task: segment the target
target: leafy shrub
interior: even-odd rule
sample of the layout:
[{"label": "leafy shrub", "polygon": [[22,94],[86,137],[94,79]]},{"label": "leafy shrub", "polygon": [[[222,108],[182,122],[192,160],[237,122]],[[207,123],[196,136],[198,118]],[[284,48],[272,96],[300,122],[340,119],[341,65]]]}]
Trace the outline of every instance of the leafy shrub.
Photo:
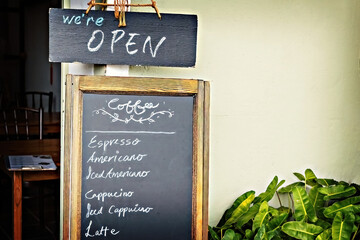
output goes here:
[{"label": "leafy shrub", "polygon": [[[209,240],[240,240],[244,239],[265,240],[293,239],[312,240],[351,240],[360,239],[359,227],[360,225],[360,186],[356,184],[350,184],[343,181],[338,182],[332,179],[317,178],[312,170],[307,169],[304,175],[297,173],[293,174],[300,180],[280,189],[279,188],[284,184],[285,180],[279,181],[276,175],[267,188],[266,191],[257,196],[254,191],[249,191],[238,197],[230,208],[225,211],[217,226],[209,227]],[[268,203],[276,194],[281,206],[276,208],[271,207]],[[288,201],[288,206],[283,206],[280,199],[279,195],[287,195]]]}]

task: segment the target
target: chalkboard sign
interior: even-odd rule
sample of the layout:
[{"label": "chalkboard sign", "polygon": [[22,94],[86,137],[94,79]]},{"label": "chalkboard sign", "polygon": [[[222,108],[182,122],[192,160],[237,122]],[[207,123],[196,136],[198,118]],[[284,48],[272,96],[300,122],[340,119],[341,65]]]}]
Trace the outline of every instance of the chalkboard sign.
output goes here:
[{"label": "chalkboard sign", "polygon": [[64,203],[64,239],[136,239],[198,240],[207,238],[207,193],[208,157],[207,144],[208,84],[202,81],[194,80],[104,77],[90,76],[68,76],[67,83],[67,95],[65,129],[65,159],[64,170],[65,174]]},{"label": "chalkboard sign", "polygon": [[126,13],[126,18],[127,26],[118,28],[118,20],[114,16],[114,12],[108,11],[100,11],[94,10],[85,15],[85,10],[57,9],[49,9],[49,62],[78,62],[98,64],[111,64],[164,66],[191,67],[195,66],[196,56],[197,26],[197,15],[166,14],[162,13],[162,20],[158,19],[157,15],[153,13],[146,13],[132,12]]}]

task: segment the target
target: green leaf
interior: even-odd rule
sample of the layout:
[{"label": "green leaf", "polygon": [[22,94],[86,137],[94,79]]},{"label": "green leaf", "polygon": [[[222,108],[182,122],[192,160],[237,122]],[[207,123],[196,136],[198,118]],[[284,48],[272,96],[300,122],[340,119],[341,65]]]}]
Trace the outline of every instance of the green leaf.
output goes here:
[{"label": "green leaf", "polygon": [[305,176],[306,180],[313,180],[317,179],[316,175],[314,173],[311,169],[306,169],[305,172]]},{"label": "green leaf", "polygon": [[360,224],[360,216],[359,215],[355,215],[355,222],[358,224]]},{"label": "green leaf", "polygon": [[346,186],[350,186],[350,184],[344,181],[340,181],[338,184]]},{"label": "green leaf", "polygon": [[273,197],[275,193],[278,189],[285,181],[286,180],[282,180],[279,184],[278,182],[278,178],[276,175],[273,180],[271,182],[267,188],[265,192],[261,193],[258,197],[255,198],[254,203],[254,204],[260,202],[266,201],[269,202]]},{"label": "green leaf", "polygon": [[338,212],[342,212],[343,214],[348,213],[359,213],[360,211],[360,206],[355,204],[360,202],[360,196],[356,196],[358,197],[352,197],[335,203],[329,207],[325,208],[324,212],[323,212],[325,217],[330,218],[334,218],[335,216]]},{"label": "green leaf", "polygon": [[209,234],[210,232],[211,239],[209,240],[220,240],[220,238],[214,230],[209,226],[208,228]]},{"label": "green leaf", "polygon": [[358,228],[355,224],[355,221],[354,224],[352,232],[357,232]]},{"label": "green leaf", "polygon": [[236,208],[245,200],[251,195],[254,194],[255,196],[255,191],[248,191],[240,196],[235,200],[233,204],[230,208],[226,210],[218,224],[217,227],[219,227],[223,226],[225,222],[229,219]]},{"label": "green leaf", "polygon": [[323,194],[318,191],[320,187],[321,186],[317,185],[313,187],[312,187],[309,192],[309,198],[311,202],[314,207],[315,211],[317,212],[322,208],[324,207],[325,202],[324,198],[324,194]]},{"label": "green leaf", "polygon": [[310,185],[311,186],[315,186],[316,184],[316,180],[317,178],[313,171],[310,169],[306,169],[305,172],[305,177],[306,181],[305,179],[306,184]]},{"label": "green leaf", "polygon": [[242,240],[242,238],[241,234],[237,233],[235,233],[235,236],[234,240]]},{"label": "green leaf", "polygon": [[314,240],[316,236],[322,232],[324,228],[311,224],[310,224],[303,222],[288,222],[282,225],[282,231],[286,233],[288,235],[297,239],[306,240]]},{"label": "green leaf", "polygon": [[333,179],[316,179],[316,182],[321,185],[326,187],[337,184],[339,183]]},{"label": "green leaf", "polygon": [[266,232],[267,236],[269,240],[274,239],[278,239],[275,237],[279,237],[280,234],[281,236],[281,227],[279,228],[277,228],[273,230]]},{"label": "green leaf", "polygon": [[341,212],[338,212],[335,217],[332,226],[332,236],[333,240],[348,240],[352,237],[351,236],[354,226],[355,216],[352,214],[346,214],[344,220]]},{"label": "green leaf", "polygon": [[360,185],[353,183],[349,185],[352,186],[356,188],[358,193],[359,191],[360,193]]},{"label": "green leaf", "polygon": [[246,239],[252,239],[254,235],[254,232],[249,229],[246,229],[245,234]]},{"label": "green leaf", "polygon": [[265,200],[261,205],[258,213],[255,217],[253,223],[252,230],[255,231],[260,227],[268,222],[270,217],[268,208],[268,204]]},{"label": "green leaf", "polygon": [[276,235],[271,239],[276,240],[283,240],[283,238],[279,237],[281,236]]},{"label": "green leaf", "polygon": [[298,187],[303,187],[305,184],[302,182],[296,182],[294,183],[293,183],[287,186],[280,189],[279,190],[278,192],[281,193],[290,193],[292,191],[293,187],[300,186]]},{"label": "green leaf", "polygon": [[230,229],[226,230],[226,231],[222,239],[220,240],[234,240],[235,238],[235,234],[234,230]]},{"label": "green leaf", "polygon": [[320,226],[324,229],[326,229],[331,228],[331,224],[328,222],[324,220],[320,219],[319,219],[314,223],[318,226]]},{"label": "green leaf", "polygon": [[282,224],[287,220],[288,216],[288,214],[287,213],[283,213],[278,216],[270,220],[270,221],[267,225],[267,229],[271,231],[281,227]]},{"label": "green leaf", "polygon": [[296,173],[292,173],[301,181],[305,181],[305,178],[302,174],[298,173],[294,172]]},{"label": "green leaf", "polygon": [[289,214],[287,213],[283,213],[278,216],[274,218],[266,225],[267,233],[268,238],[271,239],[276,236],[279,236],[282,224],[287,220]]},{"label": "green leaf", "polygon": [[279,210],[273,207],[269,206],[269,209],[268,210],[271,216],[274,217],[279,216],[280,212]]},{"label": "green leaf", "polygon": [[305,221],[309,220],[312,222],[316,222],[317,220],[316,214],[314,208],[309,199],[307,192],[303,188],[299,187],[294,187],[292,192],[293,192],[294,201],[295,213],[295,219],[298,221]]},{"label": "green leaf", "polygon": [[238,219],[236,226],[237,229],[241,229],[241,227],[255,217],[256,215],[259,211],[261,203],[256,203],[258,204],[255,204],[244,214]]},{"label": "green leaf", "polygon": [[254,200],[255,196],[255,194],[253,193],[251,193],[232,213],[230,217],[225,223],[223,226],[228,226],[238,221],[242,215],[248,211],[253,200]]},{"label": "green leaf", "polygon": [[265,225],[262,225],[259,229],[259,230],[256,235],[255,234],[254,240],[267,240],[268,238],[267,239],[266,229]]},{"label": "green leaf", "polygon": [[321,234],[316,237],[316,240],[330,240],[331,238],[332,232],[331,228],[329,229],[324,230]]},{"label": "green leaf", "polygon": [[278,208],[279,214],[279,215],[284,213],[289,214],[291,213],[291,208],[282,206]]},{"label": "green leaf", "polygon": [[321,193],[325,195],[324,200],[329,201],[327,200],[333,199],[337,199],[351,196],[355,194],[356,192],[356,188],[351,186],[337,185],[336,186],[332,186],[320,188],[319,191]]}]

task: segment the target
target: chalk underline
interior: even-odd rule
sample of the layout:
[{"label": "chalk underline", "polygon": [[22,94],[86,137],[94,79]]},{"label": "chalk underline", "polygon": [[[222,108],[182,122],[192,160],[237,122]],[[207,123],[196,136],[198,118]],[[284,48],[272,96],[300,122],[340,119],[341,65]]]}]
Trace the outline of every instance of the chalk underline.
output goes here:
[{"label": "chalk underline", "polygon": [[159,134],[172,135],[176,133],[177,132],[167,132],[151,131],[109,131],[93,130],[84,131],[87,133],[110,133],[110,134],[115,133],[119,133],[136,134]]}]

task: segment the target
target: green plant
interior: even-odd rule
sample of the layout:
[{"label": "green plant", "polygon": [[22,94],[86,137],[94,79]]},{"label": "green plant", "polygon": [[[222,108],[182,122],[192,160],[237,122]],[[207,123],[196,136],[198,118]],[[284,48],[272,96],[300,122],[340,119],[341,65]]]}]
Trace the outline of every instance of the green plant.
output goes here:
[{"label": "green plant", "polygon": [[[249,191],[238,197],[230,208],[225,211],[217,226],[209,227],[209,240],[240,240],[244,239],[265,240],[293,239],[312,240],[351,240],[360,239],[360,186],[356,184],[350,184],[343,181],[338,182],[332,179],[317,178],[312,170],[307,169],[304,175],[297,173],[293,174],[300,180],[280,189],[285,181],[279,181],[276,175],[267,188],[266,191],[257,196],[254,191]],[[267,203],[276,195],[281,207],[272,207]],[[288,202],[287,206],[283,206],[280,195],[287,195]]]}]

